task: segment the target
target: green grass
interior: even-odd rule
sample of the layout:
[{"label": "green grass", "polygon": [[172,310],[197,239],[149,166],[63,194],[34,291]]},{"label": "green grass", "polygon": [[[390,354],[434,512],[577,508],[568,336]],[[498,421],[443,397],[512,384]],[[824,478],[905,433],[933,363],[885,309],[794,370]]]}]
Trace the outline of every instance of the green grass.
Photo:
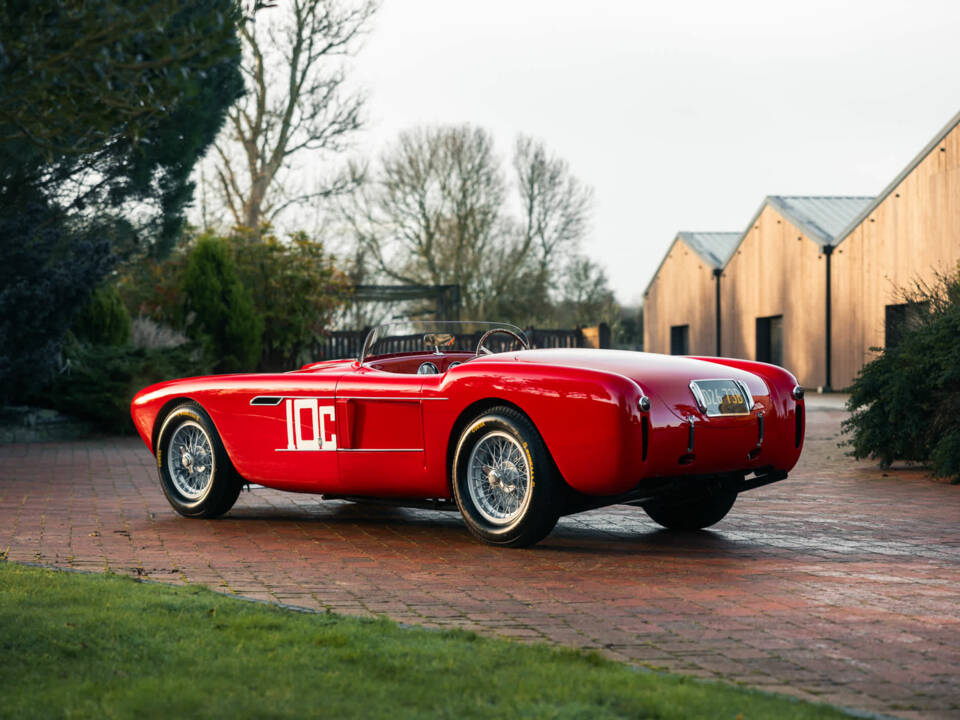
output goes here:
[{"label": "green grass", "polygon": [[337,718],[618,718],[821,718],[846,717],[833,709],[720,684],[638,671],[589,653],[487,639],[462,631],[443,632],[403,628],[390,621],[354,619],[330,614],[305,614],[230,598],[196,586],[178,587],[140,583],[128,578],[58,572],[0,562],[0,717],[196,717],[259,718],[301,716]]}]

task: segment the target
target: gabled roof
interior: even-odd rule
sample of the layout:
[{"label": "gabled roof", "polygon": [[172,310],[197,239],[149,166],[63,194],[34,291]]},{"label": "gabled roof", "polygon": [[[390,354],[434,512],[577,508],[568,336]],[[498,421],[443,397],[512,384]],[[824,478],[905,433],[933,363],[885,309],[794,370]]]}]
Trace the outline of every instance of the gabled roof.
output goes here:
[{"label": "gabled roof", "polygon": [[854,217],[850,221],[837,236],[837,243],[841,242],[855,230],[901,183],[931,152],[938,147],[960,122],[960,112],[958,112],[937,134],[880,193],[872,202],[867,205]]},{"label": "gabled roof", "polygon": [[708,264],[717,269],[724,267],[738,244],[742,233],[738,232],[681,232],[677,235]]},{"label": "gabled roof", "polygon": [[768,196],[748,226],[747,231],[751,228],[767,204],[771,205],[783,216],[822,248],[827,245],[836,245],[842,231],[848,226],[852,219],[858,216],[875,198],[867,196]]},{"label": "gabled roof", "polygon": [[644,291],[644,297],[656,279],[664,263],[676,244],[682,241],[709,267],[715,269],[722,269],[739,243],[742,235],[740,232],[693,232],[681,231],[676,236],[666,252]]},{"label": "gabled roof", "polygon": [[857,214],[874,199],[868,196],[767,196],[749,222],[744,232],[738,235],[738,239],[733,248],[727,253],[723,268],[743,242],[765,208],[770,205],[820,247],[821,252],[826,245],[835,246],[842,231]]}]

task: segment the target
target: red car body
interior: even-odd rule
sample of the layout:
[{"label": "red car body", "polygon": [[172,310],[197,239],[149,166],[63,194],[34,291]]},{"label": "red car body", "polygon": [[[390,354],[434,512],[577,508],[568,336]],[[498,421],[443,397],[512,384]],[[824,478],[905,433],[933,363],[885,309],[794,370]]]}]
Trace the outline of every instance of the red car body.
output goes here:
[{"label": "red car body", "polygon": [[[619,502],[641,501],[669,492],[721,477],[738,492],[786,477],[801,455],[804,432],[804,405],[795,377],[782,368],[761,363],[721,358],[690,358],[621,351],[584,349],[545,349],[476,356],[466,352],[397,354],[362,363],[355,360],[326,360],[283,374],[217,375],[164,382],[144,389],[132,401],[132,417],[141,438],[163,466],[157,438],[166,413],[187,399],[196,402],[207,412],[237,473],[246,481],[277,489],[333,496],[442,501],[452,499],[451,460],[464,425],[485,409],[496,406],[513,407],[528,418],[539,433],[560,476],[578,500],[568,504],[567,512]],[[739,382],[753,398],[749,412],[728,416],[707,415],[691,388],[692,380],[721,377]],[[425,359],[438,363],[439,375],[418,375],[415,370]]]}]

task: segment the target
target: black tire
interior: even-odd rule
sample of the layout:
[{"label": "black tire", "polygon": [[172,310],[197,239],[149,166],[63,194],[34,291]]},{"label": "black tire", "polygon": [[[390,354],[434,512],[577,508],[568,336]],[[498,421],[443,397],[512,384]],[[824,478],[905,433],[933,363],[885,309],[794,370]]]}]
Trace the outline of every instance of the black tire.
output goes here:
[{"label": "black tire", "polygon": [[[560,479],[543,441],[532,422],[520,412],[508,407],[494,407],[473,419],[462,432],[454,455],[452,471],[454,497],[467,526],[473,535],[489,544],[508,547],[524,547],[534,544],[550,533],[559,518],[562,496]],[[489,481],[492,491],[517,506],[500,519],[491,517],[491,502],[483,498],[483,486]],[[502,443],[507,453],[499,467],[479,465],[484,453],[496,443]],[[475,468],[490,467],[490,475],[477,470],[471,475],[470,462],[478,463]],[[504,478],[497,477],[497,470],[504,473]],[[513,492],[523,493],[515,498]]]},{"label": "black tire", "polygon": [[[232,508],[244,483],[233,467],[214,425],[205,411],[195,402],[186,402],[174,408],[165,418],[158,437],[156,455],[161,486],[170,505],[182,516],[196,518],[214,518],[222,515]],[[196,438],[196,461],[187,447],[190,438]],[[204,442],[209,451],[204,450]]]},{"label": "black tire", "polygon": [[735,492],[713,494],[693,502],[677,504],[664,504],[650,503],[642,507],[651,519],[666,528],[674,530],[698,530],[714,525],[726,516],[734,504],[737,496]]}]

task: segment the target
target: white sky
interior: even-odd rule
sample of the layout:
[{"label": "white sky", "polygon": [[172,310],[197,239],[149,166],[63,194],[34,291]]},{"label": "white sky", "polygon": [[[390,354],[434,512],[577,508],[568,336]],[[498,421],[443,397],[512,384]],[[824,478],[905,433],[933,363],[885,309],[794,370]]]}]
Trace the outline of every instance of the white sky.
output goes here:
[{"label": "white sky", "polygon": [[677,230],[741,231],[767,194],[877,194],[960,108],[960,2],[927,0],[666,1],[592,0],[384,0],[372,32],[350,71],[369,94],[368,125],[358,150],[374,154],[402,130],[420,124],[472,123],[492,130],[505,159],[519,131],[545,140],[596,193],[592,230],[585,252],[605,267],[621,303],[636,303]]}]

